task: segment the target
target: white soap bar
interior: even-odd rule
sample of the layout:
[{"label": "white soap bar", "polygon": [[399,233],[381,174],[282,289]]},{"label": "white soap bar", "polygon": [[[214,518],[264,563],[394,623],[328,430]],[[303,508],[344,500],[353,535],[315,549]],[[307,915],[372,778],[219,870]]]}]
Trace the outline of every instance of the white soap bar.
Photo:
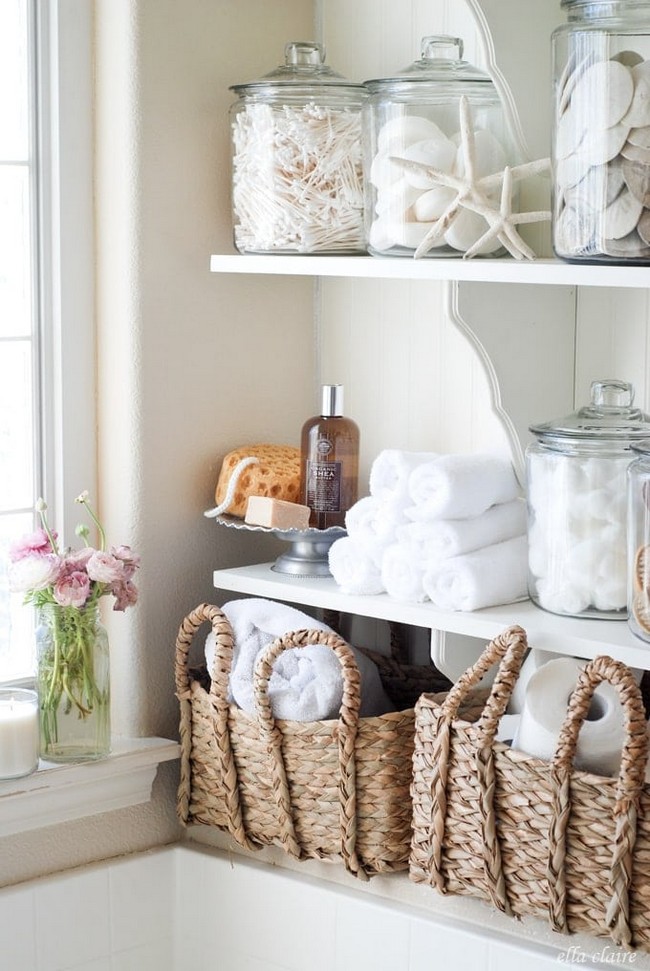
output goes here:
[{"label": "white soap bar", "polygon": [[291,529],[304,530],[308,528],[311,511],[308,506],[264,496],[249,496],[244,520],[248,524],[278,529]]}]

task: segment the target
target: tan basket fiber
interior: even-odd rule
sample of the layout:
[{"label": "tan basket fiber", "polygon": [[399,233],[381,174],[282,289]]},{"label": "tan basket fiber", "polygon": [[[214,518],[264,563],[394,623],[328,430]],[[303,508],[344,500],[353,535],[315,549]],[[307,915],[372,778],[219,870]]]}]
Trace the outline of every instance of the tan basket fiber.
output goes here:
[{"label": "tan basket fiber", "polygon": [[[626,665],[603,656],[587,663],[571,696],[553,762],[536,759],[494,740],[500,717],[506,709],[527,646],[524,630],[512,626],[489,645],[477,663],[464,674],[445,697],[423,695],[416,706],[416,736],[413,790],[413,837],[410,870],[412,880],[428,883],[439,891],[485,898],[506,913],[547,917],[553,929],[567,933],[583,930],[609,937],[617,944],[650,950],[650,787],[643,783],[649,741],[640,690]],[[594,690],[605,680],[617,687],[625,713],[626,737],[618,780],[572,769],[580,728],[586,717]],[[474,688],[492,665],[498,662],[498,674],[480,715],[471,709]]]},{"label": "tan basket fiber", "polygon": [[[265,845],[279,845],[297,859],[313,858],[343,861],[348,870],[362,879],[376,873],[407,869],[411,835],[410,789],[414,735],[414,708],[369,718],[359,718],[360,678],[350,647],[337,635],[319,631],[296,631],[274,642],[255,666],[256,718],[227,702],[227,688],[232,659],[232,630],[223,612],[217,606],[201,605],[183,620],[176,643],[176,685],[181,707],[181,778],[178,796],[178,813],[182,823],[197,822],[227,830],[241,846],[252,849]],[[315,643],[327,644],[336,654],[343,668],[344,692],[339,719],[313,722],[273,721],[266,689],[274,661],[283,650]],[[205,621],[211,623],[216,639],[215,665],[209,688],[188,670],[188,653],[196,632]],[[439,684],[445,682],[432,667]]]}]

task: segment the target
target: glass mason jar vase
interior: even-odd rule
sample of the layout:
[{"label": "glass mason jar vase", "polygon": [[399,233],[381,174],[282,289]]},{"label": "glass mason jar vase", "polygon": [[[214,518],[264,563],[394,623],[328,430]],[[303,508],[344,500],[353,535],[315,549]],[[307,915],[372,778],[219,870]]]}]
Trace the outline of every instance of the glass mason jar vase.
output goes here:
[{"label": "glass mason jar vase", "polygon": [[553,247],[557,256],[570,262],[646,264],[650,262],[650,49],[650,2],[639,0],[561,0],[569,21],[554,31],[552,39],[554,85],[553,168]]},{"label": "glass mason jar vase", "polygon": [[[455,257],[477,248],[476,255],[495,256],[506,252],[497,239],[479,242],[490,226],[482,215],[464,208],[451,220],[448,215],[457,195],[456,190],[434,180],[425,172],[405,168],[400,161],[421,163],[436,169],[444,176],[463,176],[472,160],[476,178],[495,175],[494,186],[486,190],[494,201],[500,198],[502,180],[495,176],[519,161],[498,92],[490,76],[463,59],[464,42],[459,38],[441,35],[421,38],[421,58],[392,77],[366,80],[370,100],[364,109],[364,155],[366,206],[366,229],[370,254],[377,256],[402,256]],[[465,99],[469,108],[471,133],[464,144],[461,135],[461,99]],[[428,246],[426,238],[439,224],[443,230]]]},{"label": "glass mason jar vase", "polygon": [[365,252],[361,108],[367,96],[363,85],[349,82],[325,64],[325,48],[313,42],[289,42],[285,48],[285,64],[257,80],[231,86],[237,98],[230,111],[232,146],[232,198],[235,246],[240,253],[343,254]]},{"label": "glass mason jar vase", "polygon": [[110,680],[109,647],[107,633],[99,618],[97,605],[80,608],[47,604],[39,608],[36,633],[38,687],[41,758],[57,762],[92,760],[104,757],[110,752]]}]

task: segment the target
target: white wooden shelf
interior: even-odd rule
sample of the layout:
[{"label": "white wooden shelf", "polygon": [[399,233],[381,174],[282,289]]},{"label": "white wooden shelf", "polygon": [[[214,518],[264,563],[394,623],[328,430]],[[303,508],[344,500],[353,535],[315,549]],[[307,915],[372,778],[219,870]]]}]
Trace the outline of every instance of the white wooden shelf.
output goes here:
[{"label": "white wooden shelf", "polygon": [[210,268],[213,273],[252,274],[415,280],[453,280],[457,281],[605,287],[650,288],[650,266],[585,265],[564,263],[554,259],[541,259],[533,261],[517,261],[511,258],[495,259],[420,259],[390,257],[380,258],[368,256],[324,256],[229,254],[218,254],[211,257]]},{"label": "white wooden shelf", "polygon": [[395,621],[415,626],[489,640],[512,624],[519,624],[526,630],[531,646],[561,654],[591,658],[605,653],[635,668],[650,669],[650,647],[634,636],[625,621],[591,620],[558,616],[539,609],[530,600],[472,612],[441,611],[429,603],[403,603],[386,595],[370,596],[353,596],[343,593],[332,578],[299,578],[274,572],[270,563],[215,571],[212,579],[217,589],[285,601],[295,604],[335,610],[365,617]]}]

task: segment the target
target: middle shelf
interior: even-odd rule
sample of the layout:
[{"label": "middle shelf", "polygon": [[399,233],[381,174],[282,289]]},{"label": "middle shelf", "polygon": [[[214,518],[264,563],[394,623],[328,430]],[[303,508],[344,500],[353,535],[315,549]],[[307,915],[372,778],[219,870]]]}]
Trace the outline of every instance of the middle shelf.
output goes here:
[{"label": "middle shelf", "polygon": [[595,620],[554,615],[538,608],[529,600],[471,612],[441,611],[429,603],[403,603],[383,594],[375,596],[353,596],[343,593],[332,578],[301,578],[273,572],[271,562],[249,566],[214,571],[213,582],[216,589],[332,610],[375,619],[390,620],[414,626],[464,635],[489,641],[508,626],[518,624],[525,629],[531,646],[561,654],[592,658],[602,654],[611,656],[635,668],[650,669],[650,645],[646,646],[632,634],[625,621]]}]

